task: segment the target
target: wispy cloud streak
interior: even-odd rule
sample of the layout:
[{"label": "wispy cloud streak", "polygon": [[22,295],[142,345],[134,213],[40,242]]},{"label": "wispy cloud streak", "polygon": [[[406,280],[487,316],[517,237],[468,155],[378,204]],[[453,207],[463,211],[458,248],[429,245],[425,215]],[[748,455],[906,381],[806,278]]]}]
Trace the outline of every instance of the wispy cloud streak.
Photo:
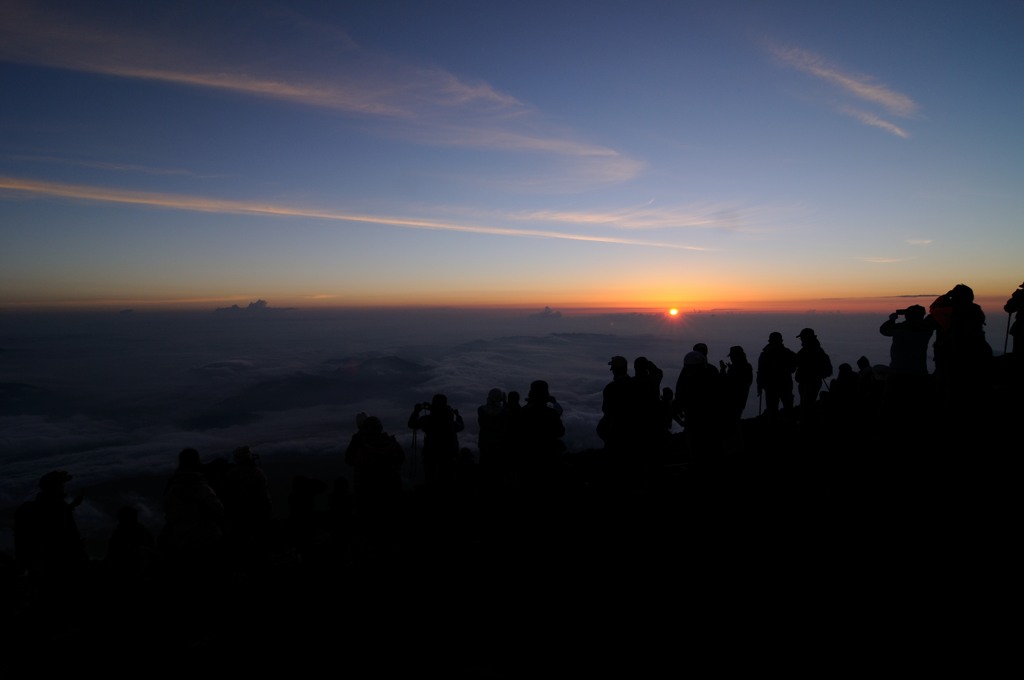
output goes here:
[{"label": "wispy cloud streak", "polygon": [[798,48],[777,48],[774,52],[775,56],[792,67],[823,79],[857,97],[880,105],[892,113],[903,116],[912,115],[917,109],[916,103],[908,96],[873,82],[869,76],[847,74],[825,61],[822,57]]},{"label": "wispy cloud streak", "polygon": [[365,215],[272,204],[136,191],[0,177],[0,190],[21,194],[73,200],[138,205],[198,212],[225,214],[241,214],[286,217],[299,217],[383,225],[414,229],[437,230],[514,237],[539,238],[689,250],[707,250],[702,247],[588,234],[576,234],[540,229],[516,229],[483,225],[470,225],[425,219]]},{"label": "wispy cloud streak", "polygon": [[[919,108],[916,102],[909,96],[878,83],[870,76],[845,72],[818,55],[802,49],[789,47],[772,47],[771,52],[774,57],[787,66],[816,77],[836,87],[844,93],[857,99],[880,107],[889,114],[904,117],[910,117],[916,114]],[[905,137],[909,136],[905,130],[873,113],[864,111],[851,107],[843,107],[841,111],[867,125],[880,128],[897,136]]]},{"label": "wispy cloud streak", "polygon": [[91,161],[86,161],[48,156],[2,155],[4,159],[63,165],[68,166],[83,167],[120,172],[126,172],[153,175],[182,176],[195,176],[195,173],[185,170],[169,168],[156,168],[142,165]]},{"label": "wispy cloud streak", "polygon": [[877,127],[902,138],[907,138],[909,135],[904,129],[869,112],[857,110],[849,107],[844,107],[843,112],[853,117],[866,125]]},{"label": "wispy cloud streak", "polygon": [[366,57],[348,41],[342,49],[324,53],[319,61],[338,65],[328,76],[292,70],[285,66],[252,66],[254,58],[243,54],[210,54],[206,50],[188,46],[186,36],[153,33],[137,27],[115,29],[111,26],[76,16],[36,12],[29,6],[15,4],[0,11],[0,24],[0,58],[85,72],[214,89],[373,116],[414,117],[427,105],[438,107],[467,106],[481,101],[489,107],[523,108],[514,98],[499,93],[487,86],[462,83],[455,76],[436,69],[421,69],[377,59],[374,66],[365,65]]},{"label": "wispy cloud streak", "polygon": [[[285,59],[272,59],[263,54],[229,53],[223,46],[217,54],[191,44],[188,31],[101,22],[90,17],[41,10],[34,3],[12,1],[0,5],[0,59],[93,73],[203,88],[321,108],[388,121],[414,123],[412,134],[395,127],[388,133],[404,135],[417,143],[545,154],[584,159],[608,159],[615,168],[599,173],[606,182],[636,177],[641,165],[604,146],[566,139],[562,132],[535,133],[521,128],[536,122],[533,108],[486,83],[469,81],[441,68],[415,65],[364,50],[344,33],[296,19],[312,63],[322,64],[318,73]],[[271,45],[260,45],[271,52]]]},{"label": "wispy cloud streak", "polygon": [[629,230],[686,228],[737,229],[741,224],[741,220],[733,210],[719,207],[691,210],[664,208],[634,207],[620,210],[601,212],[584,212],[541,210],[520,212],[512,216],[516,219],[535,221],[539,220],[558,223],[580,225],[606,226]]}]

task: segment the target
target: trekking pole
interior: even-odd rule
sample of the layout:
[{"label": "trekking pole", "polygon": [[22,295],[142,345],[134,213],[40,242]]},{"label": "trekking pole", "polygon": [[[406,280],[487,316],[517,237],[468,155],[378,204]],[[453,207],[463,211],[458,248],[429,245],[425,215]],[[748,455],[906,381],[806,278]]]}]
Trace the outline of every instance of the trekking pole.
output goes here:
[{"label": "trekking pole", "polygon": [[762,405],[763,391],[759,390],[758,393],[759,400],[758,401],[759,404],[758,409],[758,416],[762,415]]},{"label": "trekking pole", "polygon": [[1004,337],[1004,349],[1003,353],[1005,356],[1007,349],[1009,332],[1010,332],[1012,312],[1008,313],[1006,333]]}]

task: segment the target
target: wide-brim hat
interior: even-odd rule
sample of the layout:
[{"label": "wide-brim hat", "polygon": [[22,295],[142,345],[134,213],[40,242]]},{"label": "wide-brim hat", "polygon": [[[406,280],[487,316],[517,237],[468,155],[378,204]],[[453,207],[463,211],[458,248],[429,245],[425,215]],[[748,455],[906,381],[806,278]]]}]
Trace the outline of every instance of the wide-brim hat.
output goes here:
[{"label": "wide-brim hat", "polygon": [[538,380],[533,382],[532,381],[527,397],[527,401],[546,401],[550,396],[549,386],[547,382],[543,380]]}]

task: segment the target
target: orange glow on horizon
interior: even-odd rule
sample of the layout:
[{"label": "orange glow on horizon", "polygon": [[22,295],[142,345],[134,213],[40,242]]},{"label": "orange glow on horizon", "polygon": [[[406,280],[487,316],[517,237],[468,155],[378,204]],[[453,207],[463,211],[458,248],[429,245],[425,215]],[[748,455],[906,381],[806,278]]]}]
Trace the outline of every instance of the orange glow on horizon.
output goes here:
[{"label": "orange glow on horizon", "polygon": [[[335,309],[412,308],[456,308],[498,311],[539,311],[548,308],[555,312],[574,314],[597,314],[630,313],[663,315],[667,320],[676,320],[694,314],[763,313],[801,314],[864,313],[886,315],[895,310],[919,303],[927,308],[934,299],[931,295],[802,299],[762,301],[713,300],[689,301],[671,306],[658,301],[636,303],[586,300],[527,300],[516,302],[504,299],[476,300],[461,296],[417,296],[401,299],[394,294],[371,296],[364,295],[357,299],[344,295],[279,293],[268,292],[247,296],[212,294],[208,296],[184,295],[161,297],[121,297],[66,299],[0,300],[0,311],[103,311],[131,309],[170,310],[203,310],[237,305],[243,308],[258,300],[265,300],[269,308],[285,308],[323,310]],[[996,296],[982,294],[975,297],[991,322],[1003,316],[1002,306],[1006,299],[1005,295]]]}]

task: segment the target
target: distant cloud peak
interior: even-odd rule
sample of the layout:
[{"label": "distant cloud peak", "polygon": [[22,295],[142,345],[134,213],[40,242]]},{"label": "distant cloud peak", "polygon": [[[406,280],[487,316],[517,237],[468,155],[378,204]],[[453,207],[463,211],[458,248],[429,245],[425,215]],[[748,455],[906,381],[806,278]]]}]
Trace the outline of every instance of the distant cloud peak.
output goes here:
[{"label": "distant cloud peak", "polygon": [[[265,300],[260,299],[249,303],[247,307],[243,308],[236,304],[226,307],[217,308],[215,311],[220,312],[244,312],[257,313],[271,310],[268,304]],[[274,308],[274,312],[285,308]]]},{"label": "distant cloud peak", "polygon": [[545,306],[545,308],[540,312],[533,315],[534,317],[539,318],[561,318],[563,312],[554,310],[549,306]]}]

